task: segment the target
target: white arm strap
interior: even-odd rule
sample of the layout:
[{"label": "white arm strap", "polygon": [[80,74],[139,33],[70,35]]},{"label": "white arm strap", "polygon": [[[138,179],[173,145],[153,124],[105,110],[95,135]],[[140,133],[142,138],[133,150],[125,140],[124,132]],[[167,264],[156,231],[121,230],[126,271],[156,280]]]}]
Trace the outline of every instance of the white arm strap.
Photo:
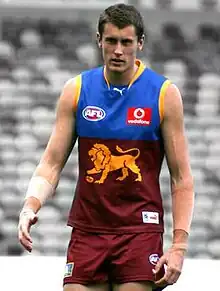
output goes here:
[{"label": "white arm strap", "polygon": [[41,176],[33,176],[30,181],[28,187],[25,197],[25,199],[29,198],[30,197],[34,197],[38,199],[40,201],[41,205],[42,206],[48,198],[50,198],[53,196],[55,189],[56,188],[43,177]]}]

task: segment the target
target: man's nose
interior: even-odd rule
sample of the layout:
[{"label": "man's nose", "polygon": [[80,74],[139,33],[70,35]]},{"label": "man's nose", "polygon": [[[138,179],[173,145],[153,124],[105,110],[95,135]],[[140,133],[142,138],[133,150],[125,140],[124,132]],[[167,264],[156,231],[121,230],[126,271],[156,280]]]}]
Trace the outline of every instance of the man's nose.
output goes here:
[{"label": "man's nose", "polygon": [[123,48],[121,42],[118,41],[115,48],[115,54],[118,55],[122,55],[123,53]]}]

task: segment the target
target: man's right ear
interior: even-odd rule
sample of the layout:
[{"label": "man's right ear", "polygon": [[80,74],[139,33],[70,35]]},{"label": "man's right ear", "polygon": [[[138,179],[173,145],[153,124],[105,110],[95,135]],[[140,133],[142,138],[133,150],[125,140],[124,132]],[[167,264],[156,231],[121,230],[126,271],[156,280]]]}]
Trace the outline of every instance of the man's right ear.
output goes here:
[{"label": "man's right ear", "polygon": [[99,32],[98,31],[96,35],[97,37],[97,43],[99,48],[103,47],[102,46],[101,40],[101,36]]}]

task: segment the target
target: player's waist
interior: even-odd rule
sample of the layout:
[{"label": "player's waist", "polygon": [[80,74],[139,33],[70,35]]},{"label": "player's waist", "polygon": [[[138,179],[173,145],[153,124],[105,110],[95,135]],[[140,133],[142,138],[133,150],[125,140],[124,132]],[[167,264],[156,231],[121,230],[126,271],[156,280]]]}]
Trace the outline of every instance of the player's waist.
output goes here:
[{"label": "player's waist", "polygon": [[74,227],[83,231],[87,232],[100,233],[117,234],[134,233],[153,232],[157,232],[161,233],[164,232],[164,227],[163,223],[162,223],[158,225],[137,225],[117,226],[102,226],[89,224],[85,223],[69,218],[68,222],[67,224],[72,227]]},{"label": "player's waist", "polygon": [[136,203],[130,201],[123,204],[119,206],[104,204],[106,205],[94,204],[90,204],[80,203],[80,201],[75,201],[71,210],[69,216],[68,224],[79,228],[86,231],[105,232],[115,233],[126,232],[130,232],[163,231],[163,208],[161,202],[156,203],[143,201]]}]

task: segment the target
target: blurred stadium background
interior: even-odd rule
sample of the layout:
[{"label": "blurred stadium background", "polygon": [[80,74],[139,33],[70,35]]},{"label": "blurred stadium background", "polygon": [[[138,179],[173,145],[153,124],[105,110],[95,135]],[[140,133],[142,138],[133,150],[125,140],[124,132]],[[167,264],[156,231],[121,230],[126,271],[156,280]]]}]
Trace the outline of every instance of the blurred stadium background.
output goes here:
[{"label": "blurred stadium background", "polygon": [[[220,74],[220,0],[143,0],[135,1],[81,0],[46,0],[42,1],[28,0],[0,0],[0,255],[25,255],[17,240],[17,228],[18,216],[29,180],[47,142],[53,124],[56,101],[65,82],[83,70],[101,64],[100,56],[96,46],[95,38],[97,19],[101,11],[109,5],[118,2],[132,3],[138,6],[144,16],[147,34],[147,43],[144,51],[140,56],[149,66],[170,78],[179,86],[183,95],[186,128],[188,137],[192,168],[195,181],[196,205],[189,246],[188,258],[203,258],[220,259],[220,161],[220,120],[219,116]],[[71,230],[65,224],[73,196],[77,175],[77,152],[75,148],[63,172],[56,196],[53,200],[47,202],[39,213],[40,219],[38,225],[33,228],[34,249],[33,254],[46,256],[53,255],[64,256]],[[166,248],[171,243],[172,223],[168,173],[165,163],[161,176],[161,186],[164,199],[166,231],[164,237]]]}]

